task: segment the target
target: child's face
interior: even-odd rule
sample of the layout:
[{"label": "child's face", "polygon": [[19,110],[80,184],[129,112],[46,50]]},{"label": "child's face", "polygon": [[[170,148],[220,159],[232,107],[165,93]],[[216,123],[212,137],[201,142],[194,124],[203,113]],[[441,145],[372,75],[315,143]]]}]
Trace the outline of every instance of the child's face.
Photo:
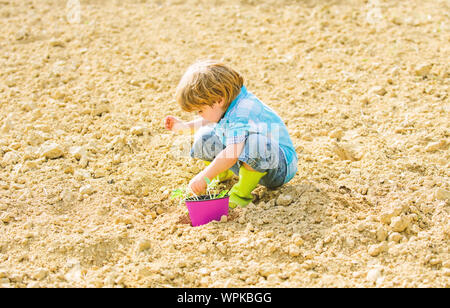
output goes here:
[{"label": "child's face", "polygon": [[222,117],[226,110],[224,110],[224,99],[221,99],[223,100],[217,102],[212,106],[210,106],[206,105],[198,110],[197,109],[197,114],[201,116],[204,119],[211,122],[218,123],[219,121]]}]

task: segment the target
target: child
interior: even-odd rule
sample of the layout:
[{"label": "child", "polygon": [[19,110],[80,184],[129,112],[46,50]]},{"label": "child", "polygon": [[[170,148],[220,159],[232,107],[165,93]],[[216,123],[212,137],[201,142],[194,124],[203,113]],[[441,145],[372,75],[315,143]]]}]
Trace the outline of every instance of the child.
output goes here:
[{"label": "child", "polygon": [[230,191],[230,207],[245,206],[253,200],[252,192],[258,184],[271,188],[279,187],[292,179],[297,171],[298,158],[286,127],[282,120],[274,111],[246,89],[243,83],[243,79],[239,73],[218,61],[206,60],[191,65],[183,76],[176,90],[176,100],[183,110],[189,112],[196,112],[202,118],[189,122],[184,122],[172,116],[166,117],[164,121],[166,128],[173,131],[185,129],[198,130],[190,154],[193,158],[197,158],[205,161],[207,167],[190,181],[189,186],[195,194],[199,195],[205,192],[207,185],[204,179],[206,177],[211,180],[216,177],[221,181],[231,178],[233,173],[239,176],[239,180]]}]

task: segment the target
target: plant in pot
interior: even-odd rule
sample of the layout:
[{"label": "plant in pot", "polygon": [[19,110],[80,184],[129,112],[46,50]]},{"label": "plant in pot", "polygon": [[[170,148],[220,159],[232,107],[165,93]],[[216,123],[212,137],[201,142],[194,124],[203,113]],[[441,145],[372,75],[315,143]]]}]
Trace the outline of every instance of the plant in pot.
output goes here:
[{"label": "plant in pot", "polygon": [[205,195],[196,196],[188,187],[177,189],[172,192],[171,199],[179,198],[181,203],[184,201],[187,207],[192,226],[198,226],[206,224],[214,220],[220,221],[220,220],[223,215],[228,216],[229,201],[228,190],[224,190],[220,191],[217,187],[219,183],[218,178],[211,181],[205,177],[205,181],[207,184],[207,190]]}]

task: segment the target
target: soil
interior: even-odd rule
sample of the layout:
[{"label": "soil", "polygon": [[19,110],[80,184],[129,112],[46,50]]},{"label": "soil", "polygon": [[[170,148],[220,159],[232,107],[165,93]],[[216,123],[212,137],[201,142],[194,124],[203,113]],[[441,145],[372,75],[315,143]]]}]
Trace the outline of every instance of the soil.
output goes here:
[{"label": "soil", "polygon": [[[0,2],[0,238],[0,287],[450,287],[449,148],[450,9],[448,0],[336,0],[274,1],[233,0],[101,1],[12,0]],[[254,191],[255,199],[247,208],[230,210],[237,218],[196,227],[179,221],[187,209],[169,198],[171,190],[187,184],[205,165],[188,157],[192,136],[173,134],[163,128],[162,120],[167,114],[191,121],[195,115],[182,112],[174,101],[175,88],[185,69],[197,59],[210,57],[223,60],[244,74],[246,88],[275,110],[285,120],[299,156],[299,171],[292,181],[275,191],[260,186]]]}]

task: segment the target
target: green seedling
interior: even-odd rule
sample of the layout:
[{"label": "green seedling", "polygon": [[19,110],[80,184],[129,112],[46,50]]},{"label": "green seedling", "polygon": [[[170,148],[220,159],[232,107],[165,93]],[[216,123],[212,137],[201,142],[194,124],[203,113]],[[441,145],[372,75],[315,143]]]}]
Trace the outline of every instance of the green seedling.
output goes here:
[{"label": "green seedling", "polygon": [[[170,199],[179,199],[181,205],[184,200],[191,199],[195,201],[205,200],[202,197],[202,199],[194,193],[192,191],[189,186],[186,186],[173,190]],[[207,195],[210,200],[222,198],[222,197],[226,196],[229,190],[218,191],[217,187],[219,183],[219,179],[210,180],[206,177],[203,177],[207,185],[207,191],[206,189]]]},{"label": "green seedling", "polygon": [[214,195],[214,190],[215,190],[219,182],[218,179],[213,179],[213,181],[211,181],[208,179],[210,178],[204,177],[204,179],[207,184],[207,194],[209,195],[210,199],[214,199],[213,198],[212,192]]},{"label": "green seedling", "polygon": [[229,190],[226,190],[218,191],[217,187],[220,182],[217,178],[216,178],[211,181],[206,177],[204,177],[204,179],[207,184],[207,192],[209,196],[210,199],[218,199],[223,197],[227,194]]},{"label": "green seedling", "polygon": [[170,198],[173,199],[178,199],[180,200],[180,204],[182,204],[183,201],[189,198],[194,198],[194,200],[199,200],[197,195],[193,193],[190,187],[187,186],[173,190]]}]

